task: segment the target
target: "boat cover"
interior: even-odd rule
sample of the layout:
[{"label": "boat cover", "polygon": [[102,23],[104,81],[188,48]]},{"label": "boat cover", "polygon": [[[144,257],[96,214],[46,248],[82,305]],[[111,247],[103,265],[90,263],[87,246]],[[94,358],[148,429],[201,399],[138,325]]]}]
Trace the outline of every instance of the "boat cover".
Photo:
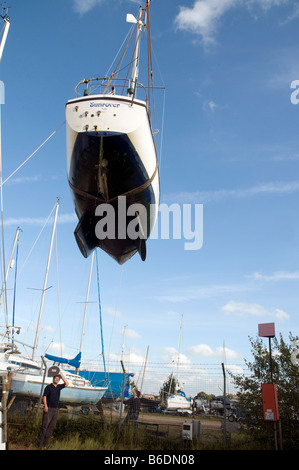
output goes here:
[{"label": "boat cover", "polygon": [[71,359],[64,358],[56,356],[45,354],[45,358],[61,364],[67,364],[73,367],[78,368],[80,367],[81,359],[81,351],[75,358]]},{"label": "boat cover", "polygon": [[[80,370],[79,375],[90,381],[94,386],[100,386],[104,384],[108,385],[108,390],[104,393],[104,398],[120,398],[122,394],[123,374],[121,371],[120,373],[114,372],[108,372],[92,371]],[[135,375],[132,373],[126,373],[125,375],[124,394],[124,398],[128,398],[130,396],[129,389],[130,386],[129,381],[129,377],[133,377]]]}]

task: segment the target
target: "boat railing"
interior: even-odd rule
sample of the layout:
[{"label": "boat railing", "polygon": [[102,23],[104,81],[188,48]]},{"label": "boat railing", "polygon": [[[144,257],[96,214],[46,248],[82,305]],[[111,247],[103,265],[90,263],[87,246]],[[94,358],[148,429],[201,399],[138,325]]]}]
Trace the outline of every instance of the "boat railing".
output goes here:
[{"label": "boat railing", "polygon": [[[131,80],[127,78],[103,77],[95,77],[88,79],[83,79],[75,86],[76,97],[83,96],[87,96],[97,94],[113,95],[116,94],[122,96],[127,96],[133,99],[136,98],[136,90],[142,90],[144,94],[143,100],[148,104],[148,94],[146,88],[143,84],[138,82],[133,84]],[[78,91],[83,88],[83,93]]]},{"label": "boat railing", "polygon": [[83,79],[75,86],[76,97],[86,96],[100,94],[111,96],[116,95],[130,97],[133,103],[140,91],[143,93],[141,100],[146,102],[147,108],[150,109],[150,95],[153,95],[154,90],[164,90],[166,87],[158,86],[150,86],[152,87],[145,86],[141,83],[137,82],[132,83],[130,79],[126,78],[104,77],[96,77],[88,79]]}]

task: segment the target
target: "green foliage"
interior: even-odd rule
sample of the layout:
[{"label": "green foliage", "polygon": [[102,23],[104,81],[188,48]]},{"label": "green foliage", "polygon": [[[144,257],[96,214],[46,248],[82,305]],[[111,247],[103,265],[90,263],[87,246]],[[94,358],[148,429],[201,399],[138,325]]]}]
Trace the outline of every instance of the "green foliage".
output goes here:
[{"label": "green foliage", "polygon": [[[265,442],[265,446],[273,447],[273,423],[263,421],[263,416],[261,386],[264,383],[271,383],[270,364],[270,357],[268,345],[264,346],[264,340],[260,338],[253,339],[249,337],[252,347],[251,352],[253,356],[253,362],[245,361],[251,373],[250,377],[243,375],[237,375],[231,374],[239,391],[238,395],[240,407],[245,411],[245,417],[243,422],[243,426],[253,439],[258,439]],[[274,337],[271,343],[272,357],[272,371],[273,383],[277,386],[278,402],[284,449],[292,449],[299,445],[299,367],[293,364],[291,360],[292,347],[291,346],[292,342],[297,339],[290,332],[289,336],[290,344],[285,341],[281,335],[278,339]]]},{"label": "green foliage", "polygon": [[163,384],[163,385],[160,390],[160,399],[163,401],[165,399],[165,395],[173,394],[175,393],[177,388],[179,385],[178,381],[175,377],[173,373],[171,373]]}]

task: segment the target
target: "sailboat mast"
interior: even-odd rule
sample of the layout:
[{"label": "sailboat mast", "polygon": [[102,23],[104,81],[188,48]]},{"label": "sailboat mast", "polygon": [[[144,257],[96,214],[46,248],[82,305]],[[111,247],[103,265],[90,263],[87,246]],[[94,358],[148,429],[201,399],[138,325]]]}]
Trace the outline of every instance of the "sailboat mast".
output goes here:
[{"label": "sailboat mast", "polygon": [[[90,270],[89,275],[88,286],[86,296],[85,306],[84,313],[82,330],[81,337],[80,347],[79,352],[82,352],[83,338],[84,338],[85,326],[86,319],[87,307],[89,296],[90,287],[92,271],[94,258],[94,251],[93,251],[91,259]],[[79,368],[76,368],[76,374],[78,374],[79,370]]]},{"label": "sailboat mast", "polygon": [[51,238],[49,251],[47,264],[45,276],[44,280],[44,284],[42,292],[42,297],[41,301],[39,314],[37,326],[35,340],[33,348],[32,359],[34,359],[37,347],[40,325],[41,318],[44,300],[44,297],[46,289],[48,274],[49,267],[50,263],[52,249],[55,231],[56,227],[58,210],[59,206],[59,199],[56,204],[56,208],[55,213],[53,225]]},{"label": "sailboat mast", "polygon": [[135,52],[133,62],[132,77],[132,81],[134,85],[135,90],[136,88],[139,70],[139,66],[140,46],[140,37],[142,29],[144,25],[142,21],[141,20],[142,13],[142,9],[140,6],[138,18],[137,22],[138,22],[136,39]]},{"label": "sailboat mast", "polygon": [[10,25],[9,18],[6,13],[5,15],[1,15],[5,24],[4,26],[4,30],[2,36],[0,46],[0,61],[1,61],[3,53],[4,48],[6,41]]},{"label": "sailboat mast", "polygon": [[0,306],[1,304],[1,303],[5,287],[7,282],[9,271],[10,270],[13,258],[15,247],[19,237],[20,228],[18,227],[16,231],[15,238],[14,237],[13,247],[11,253],[10,259],[9,260],[7,269],[5,277],[0,296]]},{"label": "sailboat mast", "polygon": [[14,335],[15,319],[15,313],[16,295],[16,290],[17,274],[18,258],[19,242],[19,238],[18,236],[17,242],[16,257],[15,266],[15,270],[14,289],[13,303],[12,322],[12,340],[14,339]]},{"label": "sailboat mast", "polygon": [[[2,179],[3,181],[2,174],[2,142],[1,129],[2,125],[1,120],[1,108],[2,100],[0,95],[0,189],[1,209],[1,214],[2,236],[2,252],[3,272],[5,276],[5,253],[4,249],[5,245],[4,240],[4,231],[3,208],[3,190]],[[3,52],[7,37],[10,25],[9,18],[5,12],[6,8],[3,8],[3,14],[1,16],[5,24],[3,33],[1,38],[0,47],[0,63],[2,58]],[[8,315],[6,285],[4,282],[5,302],[5,311],[6,325],[8,325]],[[4,91],[0,89],[0,94],[1,95],[1,90],[4,96]],[[0,85],[3,86],[3,82]]]}]

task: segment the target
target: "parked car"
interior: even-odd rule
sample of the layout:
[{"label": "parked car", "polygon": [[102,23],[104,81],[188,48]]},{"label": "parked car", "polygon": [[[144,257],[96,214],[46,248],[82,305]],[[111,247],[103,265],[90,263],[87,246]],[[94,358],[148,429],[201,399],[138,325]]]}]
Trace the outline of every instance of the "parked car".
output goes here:
[{"label": "parked car", "polygon": [[[218,396],[211,399],[211,408],[213,409],[222,410],[224,407],[224,401],[222,396]],[[226,403],[226,408],[229,409],[231,408],[230,400],[227,397],[225,401]]]}]

